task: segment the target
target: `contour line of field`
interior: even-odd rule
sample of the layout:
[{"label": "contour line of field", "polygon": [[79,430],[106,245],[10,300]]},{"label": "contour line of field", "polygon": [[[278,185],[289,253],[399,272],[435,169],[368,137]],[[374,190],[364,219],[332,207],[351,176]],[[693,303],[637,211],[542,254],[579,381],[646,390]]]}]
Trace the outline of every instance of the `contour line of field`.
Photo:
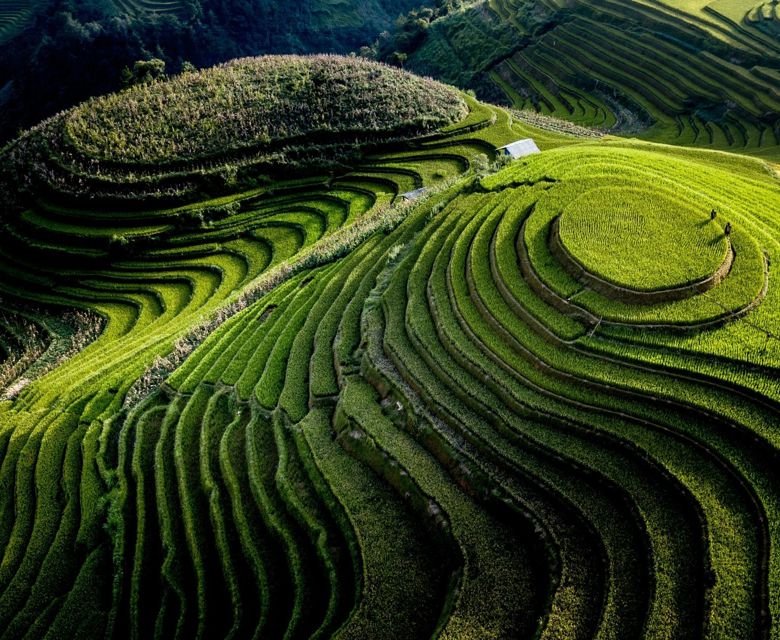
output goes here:
[{"label": "contour line of field", "polygon": [[587,288],[607,297],[618,301],[639,304],[653,304],[685,299],[710,290],[722,282],[730,272],[735,254],[730,238],[726,237],[728,247],[724,259],[718,268],[709,276],[680,286],[650,290],[638,290],[616,284],[589,271],[569,250],[564,244],[560,236],[559,226],[560,214],[553,219],[550,226],[548,245],[553,255],[568,273]]},{"label": "contour line of field", "polygon": [[597,315],[582,306],[562,297],[547,285],[536,272],[530,260],[524,238],[526,221],[524,221],[519,230],[515,243],[521,272],[531,288],[548,304],[562,312],[586,322],[592,326],[602,324],[620,327],[637,328],[658,330],[691,331],[714,328],[742,317],[751,311],[761,303],[767,294],[769,282],[769,261],[764,253],[764,282],[761,290],[754,299],[742,308],[724,312],[705,321],[693,322],[662,323],[644,322],[629,322],[607,319]]}]

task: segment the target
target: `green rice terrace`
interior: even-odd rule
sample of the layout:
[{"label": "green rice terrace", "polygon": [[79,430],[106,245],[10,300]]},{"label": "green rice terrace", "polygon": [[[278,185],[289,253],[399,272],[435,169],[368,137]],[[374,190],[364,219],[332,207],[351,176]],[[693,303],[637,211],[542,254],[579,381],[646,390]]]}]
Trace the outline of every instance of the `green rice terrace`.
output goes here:
[{"label": "green rice terrace", "polygon": [[734,151],[780,161],[780,16],[777,2],[758,3],[754,0],[637,0],[629,3],[616,0],[487,0],[472,3],[419,27],[419,17],[411,16],[400,33],[397,45],[406,51],[409,69],[463,87],[476,88],[478,95],[524,110],[535,111],[614,133],[636,135],[652,141]]},{"label": "green rice terrace", "polygon": [[6,41],[25,27],[28,23],[39,3],[35,0],[0,0],[0,43]]},{"label": "green rice terrace", "polygon": [[556,220],[560,250],[569,254],[569,259],[585,272],[595,273],[597,277],[628,289],[659,290],[681,287],[712,276],[722,265],[730,266],[731,250],[722,226],[702,216],[701,202],[689,202],[663,195],[661,189],[650,195],[635,182],[625,184],[612,178],[608,187],[588,189],[566,204],[561,215]]},{"label": "green rice terrace", "polygon": [[[442,84],[359,58],[289,56],[241,60],[90,101],[28,130],[0,152],[0,638],[45,638],[628,639],[780,639],[780,291],[774,271],[780,260],[780,181],[761,158],[593,134],[575,126],[490,105]],[[542,151],[512,161],[495,160],[497,148],[529,137]]]}]

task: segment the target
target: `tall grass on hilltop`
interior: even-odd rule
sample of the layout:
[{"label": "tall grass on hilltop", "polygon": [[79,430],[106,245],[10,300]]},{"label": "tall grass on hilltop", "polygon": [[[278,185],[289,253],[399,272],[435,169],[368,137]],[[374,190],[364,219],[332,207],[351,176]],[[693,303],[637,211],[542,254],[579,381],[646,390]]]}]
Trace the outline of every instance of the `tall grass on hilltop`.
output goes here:
[{"label": "tall grass on hilltop", "polygon": [[439,83],[417,77],[391,67],[357,58],[322,55],[248,58],[236,60],[207,70],[185,73],[161,84],[137,86],[122,92],[88,101],[67,116],[66,130],[71,141],[78,149],[99,159],[152,163],[200,157],[244,147],[255,147],[305,136],[314,140],[318,134],[334,137],[352,135],[361,138],[415,137],[460,120],[467,112],[465,104],[455,91]]}]

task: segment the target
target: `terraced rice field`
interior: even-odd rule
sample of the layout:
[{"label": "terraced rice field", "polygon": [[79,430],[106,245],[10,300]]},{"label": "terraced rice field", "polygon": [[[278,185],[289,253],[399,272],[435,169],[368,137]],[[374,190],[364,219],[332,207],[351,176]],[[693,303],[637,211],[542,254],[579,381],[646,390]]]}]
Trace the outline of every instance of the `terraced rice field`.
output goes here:
[{"label": "terraced rice field", "polygon": [[780,157],[780,136],[776,116],[780,99],[776,74],[780,66],[780,47],[775,33],[757,26],[759,13],[762,25],[773,24],[772,4],[751,11],[755,5],[743,0],[718,0],[710,5],[646,0],[629,3],[606,0],[578,0],[572,4],[548,0],[536,4],[521,0],[491,0],[431,23],[423,44],[409,55],[409,68],[460,86],[473,86],[483,95],[502,100],[519,109],[527,109],[629,136],[634,135],[653,141],[742,152],[773,159]]},{"label": "terraced rice field", "polygon": [[716,0],[704,7],[704,11],[719,20],[725,22],[730,26],[736,25],[739,29],[748,31],[757,29],[771,36],[776,34],[780,28],[780,11],[776,3],[770,1],[756,3],[746,0]]},{"label": "terraced rice field", "polygon": [[186,10],[186,3],[182,0],[113,0],[113,4],[120,13],[132,16],[143,15],[180,15]]},{"label": "terraced rice field", "polygon": [[[676,149],[633,140],[577,138],[528,126],[501,109],[462,96],[468,115],[429,134],[365,149],[359,160],[326,173],[294,170],[253,187],[214,179],[224,164],[193,159],[163,170],[84,162],[72,140],[60,138],[36,162],[26,206],[2,219],[0,344],[6,354],[19,353],[19,333],[39,324],[42,348],[0,382],[10,399],[0,404],[0,637],[514,638],[769,638],[780,630],[779,293],[772,267],[780,261],[780,185],[759,160],[711,151]],[[669,264],[646,277],[639,262],[616,277],[613,263],[590,250],[612,240],[617,249],[636,253],[635,237],[620,224],[628,214],[648,240],[639,259]],[[75,344],[86,347],[40,377],[33,368],[46,344],[90,326],[98,327]],[[524,136],[534,138],[543,152],[486,174],[482,155]],[[419,187],[429,191],[409,204],[400,195]],[[62,308],[84,309],[80,320],[62,316]],[[4,159],[34,147],[6,148]]]},{"label": "terraced rice field", "polygon": [[30,19],[37,4],[40,4],[35,0],[0,0],[0,44],[10,39],[26,26]]}]

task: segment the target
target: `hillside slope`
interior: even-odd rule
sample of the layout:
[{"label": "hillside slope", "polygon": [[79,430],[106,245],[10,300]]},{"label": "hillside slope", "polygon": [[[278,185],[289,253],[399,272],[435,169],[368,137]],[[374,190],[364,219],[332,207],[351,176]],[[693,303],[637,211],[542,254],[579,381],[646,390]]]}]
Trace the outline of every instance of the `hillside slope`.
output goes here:
[{"label": "hillside slope", "polygon": [[[774,13],[761,10],[759,21],[749,0],[674,3],[651,0],[627,3],[610,0],[577,0],[570,2],[519,0],[494,0],[476,3],[426,24],[415,39],[403,35],[417,23],[410,19],[394,44],[413,43],[406,64],[410,69],[462,87],[474,87],[481,97],[620,133],[639,134],[648,140],[736,151],[776,159],[780,158],[780,92],[780,43],[767,24],[772,24]],[[394,40],[381,46],[385,56],[392,51]]]},{"label": "hillside slope", "polygon": [[[311,116],[339,118],[368,95],[419,102],[425,127],[398,140],[404,112],[389,112],[378,136],[318,165],[268,155],[277,137],[202,158],[189,150],[143,166],[131,141],[152,140],[168,126],[210,143],[198,121],[123,120],[126,157],[111,147],[89,160],[76,109],[42,124],[2,151],[0,292],[0,637],[262,638],[776,638],[780,627],[780,375],[780,294],[773,269],[780,259],[780,183],[757,158],[614,138],[579,137],[539,128],[437,83],[363,61],[326,58],[324,65],[340,65],[351,100],[339,100],[333,83],[319,85]],[[531,136],[542,152],[491,168],[496,147]],[[200,85],[190,82],[145,88],[142,101],[175,93],[183,108]],[[134,111],[131,93],[106,99],[95,123]],[[271,59],[276,69],[317,70],[322,58]],[[227,100],[235,73],[218,69],[205,78]],[[275,125],[295,122],[297,100],[287,100]],[[267,67],[263,59],[234,63],[249,73]],[[290,83],[275,95],[293,97],[306,83]]]}]

